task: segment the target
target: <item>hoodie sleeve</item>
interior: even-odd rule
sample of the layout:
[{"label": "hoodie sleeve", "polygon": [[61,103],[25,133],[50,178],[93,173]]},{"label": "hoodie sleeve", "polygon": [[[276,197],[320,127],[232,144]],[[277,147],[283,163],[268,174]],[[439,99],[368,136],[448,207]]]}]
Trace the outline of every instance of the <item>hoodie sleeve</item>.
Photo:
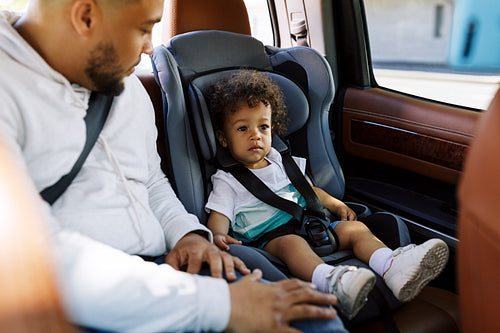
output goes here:
[{"label": "hoodie sleeve", "polygon": [[143,112],[145,116],[149,117],[147,124],[149,128],[146,130],[147,136],[146,149],[149,150],[147,155],[148,161],[148,176],[147,185],[149,200],[149,204],[153,212],[160,223],[164,232],[167,250],[171,250],[183,236],[190,232],[197,231],[202,231],[206,232],[209,242],[213,241],[211,231],[200,223],[196,216],[188,213],[172,188],[169,181],[161,169],[160,164],[161,161],[156,147],[157,133],[154,116],[155,116],[154,109],[149,96],[139,80],[135,77],[133,91],[137,94],[136,98],[141,100],[141,105],[145,105],[148,109]]},{"label": "hoodie sleeve", "polygon": [[56,265],[65,306],[72,321],[84,326],[122,332],[188,331],[192,332],[209,331],[223,331],[229,322],[230,310],[230,300],[228,284],[223,280],[193,275],[178,271],[165,264],[160,265],[144,261],[136,256],[131,256],[78,234],[70,231],[60,231],[55,234]]},{"label": "hoodie sleeve", "polygon": [[[53,265],[64,305],[71,321],[83,326],[119,332],[150,332],[183,331],[197,332],[208,331],[223,331],[229,322],[230,312],[230,297],[228,285],[224,280],[193,275],[178,271],[165,264],[160,265],[143,261],[140,257],[130,255],[77,233],[61,228],[56,218],[52,215],[50,206],[38,197],[34,184],[29,182],[34,196],[40,201],[40,213],[50,231]],[[18,171],[26,171],[24,160],[17,146],[1,134],[0,139],[10,151],[17,162]]]},{"label": "hoodie sleeve", "polygon": [[212,234],[208,228],[201,224],[196,216],[187,212],[170,185],[169,181],[160,169],[153,173],[153,176],[148,187],[149,193],[150,206],[158,219],[164,231],[168,251],[171,250],[181,238],[189,232],[202,230],[206,232],[210,242],[213,242]]},{"label": "hoodie sleeve", "polygon": [[[223,331],[229,322],[230,310],[229,288],[225,280],[193,275],[178,271],[165,264],[158,265],[124,253],[109,246],[69,230],[61,230],[54,233],[56,259],[64,302],[73,321],[81,325],[120,332],[209,331]],[[150,206],[161,224],[166,238],[167,247],[171,249],[186,233],[196,230],[207,230],[194,215],[188,214],[160,168],[160,161],[156,148],[156,128],[154,124],[154,113],[149,97],[137,78],[137,94],[149,108],[151,118],[148,124],[147,139],[149,177],[147,183]]]}]

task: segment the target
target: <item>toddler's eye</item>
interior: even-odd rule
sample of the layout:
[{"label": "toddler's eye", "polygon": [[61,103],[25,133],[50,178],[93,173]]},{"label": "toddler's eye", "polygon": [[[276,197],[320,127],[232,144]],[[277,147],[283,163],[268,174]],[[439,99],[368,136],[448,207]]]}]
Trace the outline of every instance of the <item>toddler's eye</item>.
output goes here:
[{"label": "toddler's eye", "polygon": [[247,127],[243,126],[241,127],[240,127],[236,130],[241,131],[246,131],[247,129]]},{"label": "toddler's eye", "polygon": [[261,125],[260,128],[261,130],[265,130],[269,129],[269,125],[265,124],[263,125]]}]

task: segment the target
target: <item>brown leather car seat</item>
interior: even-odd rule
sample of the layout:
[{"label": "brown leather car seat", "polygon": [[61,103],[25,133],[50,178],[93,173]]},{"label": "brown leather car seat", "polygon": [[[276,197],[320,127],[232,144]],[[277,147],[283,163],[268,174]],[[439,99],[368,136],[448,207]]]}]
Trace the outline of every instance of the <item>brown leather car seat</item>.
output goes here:
[{"label": "brown leather car seat", "polygon": [[499,221],[500,209],[500,89],[488,109],[482,116],[465,163],[464,174],[459,187],[459,221],[458,278],[460,305],[460,310],[463,332],[500,332],[500,319],[496,317],[497,307],[500,300],[500,289],[498,285],[500,278],[500,225]]},{"label": "brown leather car seat", "polygon": [[46,231],[40,219],[41,215],[38,194],[27,176],[21,172],[22,168],[13,157],[7,148],[0,141],[0,285],[2,289],[0,299],[0,332],[71,332],[70,324],[66,321],[58,294],[49,257],[48,241],[46,237]]},{"label": "brown leather car seat", "polygon": [[167,6],[167,12],[169,15],[169,24],[164,25],[164,38],[169,39],[176,35],[191,31],[202,30],[219,30],[251,35],[251,30],[248,15],[244,2],[239,0],[212,0],[208,1],[190,0],[171,0]]}]

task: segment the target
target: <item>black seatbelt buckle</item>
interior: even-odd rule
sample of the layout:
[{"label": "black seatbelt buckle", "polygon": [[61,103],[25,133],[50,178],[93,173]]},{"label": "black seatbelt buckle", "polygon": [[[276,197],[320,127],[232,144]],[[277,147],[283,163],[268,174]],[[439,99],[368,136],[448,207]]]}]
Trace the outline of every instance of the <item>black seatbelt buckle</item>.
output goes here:
[{"label": "black seatbelt buckle", "polygon": [[327,228],[322,221],[313,216],[307,216],[307,220],[304,225],[308,238],[312,245],[318,247],[330,244],[330,239],[328,233]]}]

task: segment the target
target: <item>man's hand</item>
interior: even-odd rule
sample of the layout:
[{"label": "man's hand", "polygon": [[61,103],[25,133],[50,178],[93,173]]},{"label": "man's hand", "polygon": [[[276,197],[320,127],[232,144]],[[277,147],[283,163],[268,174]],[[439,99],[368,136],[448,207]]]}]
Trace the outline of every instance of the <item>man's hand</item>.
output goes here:
[{"label": "man's hand", "polygon": [[222,251],[203,237],[197,234],[189,233],[179,240],[179,241],[166,257],[165,262],[178,270],[187,267],[186,270],[188,273],[195,274],[199,273],[203,262],[209,263],[211,275],[217,278],[222,278],[222,273],[224,268],[227,280],[232,281],[236,279],[235,268],[241,273],[245,275],[251,272],[239,258],[232,256],[226,252]]},{"label": "man's hand", "polygon": [[313,288],[311,284],[296,279],[279,281],[274,283],[263,283],[259,281],[262,275],[259,269],[229,285],[231,301],[231,313],[227,331],[232,332],[299,332],[289,325],[292,320],[301,319],[332,319],[336,317],[336,311],[332,308],[317,306],[320,305],[336,305],[337,299],[334,295],[321,293]]},{"label": "man's hand", "polygon": [[230,248],[229,248],[228,244],[242,244],[242,242],[226,234],[222,234],[218,233],[219,234],[214,234],[214,244],[218,246],[221,250],[228,251],[229,251]]}]

